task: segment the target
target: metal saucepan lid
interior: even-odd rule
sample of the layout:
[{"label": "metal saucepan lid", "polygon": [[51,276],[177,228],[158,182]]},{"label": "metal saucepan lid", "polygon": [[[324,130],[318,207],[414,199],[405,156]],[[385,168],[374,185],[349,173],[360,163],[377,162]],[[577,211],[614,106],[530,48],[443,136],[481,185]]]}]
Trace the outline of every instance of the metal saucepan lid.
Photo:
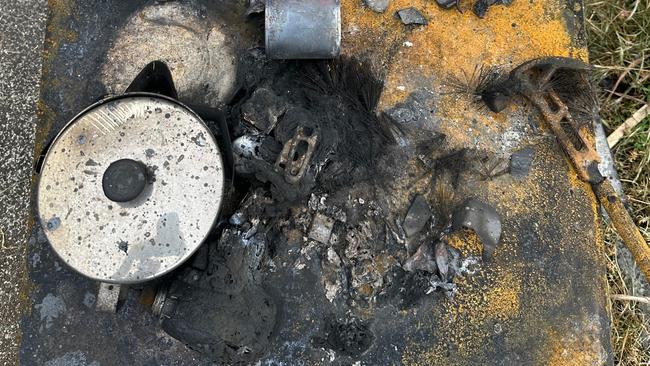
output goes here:
[{"label": "metal saucepan lid", "polygon": [[73,119],[57,137],[45,157],[38,187],[38,212],[47,237],[55,251],[67,264],[85,276],[104,282],[117,283],[135,283],[148,281],[171,271],[191,256],[204,240],[215,223],[223,197],[224,171],[221,155],[214,137],[200,118],[191,110],[174,100],[156,94],[136,93],[104,100],[92,106]]}]

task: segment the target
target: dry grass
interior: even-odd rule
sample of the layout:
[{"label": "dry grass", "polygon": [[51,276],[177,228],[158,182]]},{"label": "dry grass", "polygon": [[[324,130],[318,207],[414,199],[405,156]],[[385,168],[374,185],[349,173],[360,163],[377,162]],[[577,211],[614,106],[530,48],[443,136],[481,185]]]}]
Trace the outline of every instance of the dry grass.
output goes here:
[{"label": "dry grass", "polygon": [[[586,20],[590,43],[589,45],[591,61],[600,70],[603,90],[601,97],[601,114],[609,133],[645,104],[650,102],[650,0],[586,0],[587,10]],[[634,218],[649,241],[650,239],[650,118],[646,118],[615,147],[614,153],[618,171],[624,186]],[[611,300],[612,339],[616,365],[650,365],[650,306],[631,301]],[[609,288],[610,294],[650,296],[639,292],[638,282],[626,275],[626,270],[622,268],[616,244],[617,236],[609,227],[606,234]]]}]

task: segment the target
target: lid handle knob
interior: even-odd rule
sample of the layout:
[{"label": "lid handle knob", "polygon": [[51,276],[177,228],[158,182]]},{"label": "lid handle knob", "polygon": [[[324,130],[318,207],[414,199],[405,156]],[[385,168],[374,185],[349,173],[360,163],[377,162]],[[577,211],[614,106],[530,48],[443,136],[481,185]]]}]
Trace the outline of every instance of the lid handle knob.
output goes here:
[{"label": "lid handle knob", "polygon": [[147,170],[143,163],[130,159],[123,159],[112,162],[103,174],[102,183],[103,192],[107,198],[114,202],[128,202],[133,200],[139,196],[145,188],[147,181]]}]

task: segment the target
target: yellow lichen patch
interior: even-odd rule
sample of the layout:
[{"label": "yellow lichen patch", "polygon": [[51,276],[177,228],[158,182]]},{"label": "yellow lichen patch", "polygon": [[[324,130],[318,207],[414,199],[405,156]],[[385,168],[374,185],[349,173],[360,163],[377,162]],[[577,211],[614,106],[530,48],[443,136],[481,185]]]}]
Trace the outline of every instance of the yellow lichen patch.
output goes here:
[{"label": "yellow lichen patch", "polygon": [[[423,347],[421,343],[410,344],[403,356],[404,365],[453,364],[454,360],[490,359],[482,350],[489,349],[494,337],[503,337],[508,349],[519,349],[530,344],[532,336],[538,344],[550,346],[531,347],[531,357],[541,364],[562,360],[558,355],[572,355],[563,349],[550,355],[550,349],[557,348],[554,342],[562,341],[563,347],[588,333],[596,335],[603,330],[596,324],[588,331],[575,327],[564,320],[559,323],[568,326],[553,333],[552,326],[556,324],[548,317],[561,314],[576,295],[570,283],[554,277],[555,267],[545,265],[538,266],[517,261],[523,251],[543,251],[549,258],[548,264],[557,263],[553,258],[568,258],[578,247],[584,257],[593,263],[601,263],[602,240],[599,234],[584,226],[576,228],[575,222],[588,222],[597,218],[597,212],[589,188],[572,173],[569,162],[563,157],[553,140],[540,141],[529,176],[519,180],[507,177],[487,182],[486,198],[493,197],[506,227],[501,241],[492,259],[484,263],[476,275],[458,278],[454,281],[458,287],[455,297],[436,306],[435,316],[443,320],[431,329],[432,334],[444,334],[444,338]],[[585,341],[581,360],[598,359],[602,348],[599,339],[590,338]],[[471,252],[474,245],[460,234],[449,236],[449,244],[465,252]],[[591,293],[604,283],[601,277],[596,281],[585,279],[598,274],[594,271],[580,274],[580,283],[593,283]],[[522,225],[532,240],[526,243],[514,233],[513,225]],[[573,222],[561,223],[556,215],[540,213],[558,211],[558,216],[573,218]],[[548,234],[549,227],[558,232],[552,236]],[[604,299],[596,295],[594,300],[600,302]],[[522,218],[528,218],[528,223],[521,223]],[[554,187],[555,191],[549,191],[549,187]]]},{"label": "yellow lichen patch", "polygon": [[[559,0],[539,1],[515,1],[512,5],[491,7],[486,18],[480,19],[470,11],[461,12],[441,9],[435,2],[426,0],[394,0],[384,14],[377,14],[362,6],[356,0],[343,0],[342,5],[344,38],[343,47],[345,54],[370,55],[378,63],[377,68],[385,74],[386,85],[380,104],[381,108],[388,108],[402,101],[412,92],[419,88],[425,87],[442,92],[450,92],[446,79],[453,75],[462,81],[482,66],[502,66],[505,72],[525,61],[542,56],[570,56],[587,60],[586,49],[575,47],[562,18],[563,6]],[[508,111],[498,115],[479,110],[466,100],[461,100],[456,96],[443,96],[438,104],[437,114],[446,121],[439,128],[447,134],[451,143],[456,146],[478,143],[489,134],[468,128],[467,121],[473,121],[497,132],[503,132],[508,126]],[[395,16],[395,11],[411,6],[416,7],[429,21],[429,25],[417,27],[405,27]]]},{"label": "yellow lichen patch", "polygon": [[[410,31],[407,40],[411,46],[400,45],[399,57],[394,64],[388,87],[409,83],[409,75],[402,70],[417,70],[425,76],[439,77],[441,71],[461,76],[465,73],[470,73],[479,65],[501,65],[511,67],[535,57],[554,55],[560,56],[585,55],[584,51],[573,48],[571,39],[561,18],[561,6],[559,0],[541,1],[516,1],[509,7],[492,7],[486,19],[479,19],[470,11],[462,13],[440,9],[435,2],[424,0],[393,0],[391,8],[382,16],[392,17],[392,13],[398,9],[413,5],[429,19],[429,25]],[[384,97],[390,99],[390,92]],[[397,27],[404,27],[398,23]]]},{"label": "yellow lichen patch", "polygon": [[483,245],[480,239],[477,234],[473,231],[469,230],[461,230],[456,232],[455,232],[447,237],[447,242],[448,244],[461,252],[462,256],[466,257],[469,256],[474,256],[478,257],[483,255]]},{"label": "yellow lichen patch", "polygon": [[550,331],[550,336],[551,344],[549,344],[550,355],[547,366],[573,366],[596,365],[604,365],[607,361],[607,356],[598,337],[599,325],[594,324],[594,322],[584,322],[581,326],[588,329],[576,329],[576,334],[563,335],[555,331]]},{"label": "yellow lichen patch", "polygon": [[408,36],[397,19],[393,16],[394,10],[388,10],[383,14],[378,14],[361,5],[360,1],[356,0],[341,0],[342,24],[343,39],[342,42],[342,53],[357,56],[372,55],[372,59],[377,62],[376,67],[383,69],[388,66],[388,62],[400,41],[404,39]]},{"label": "yellow lichen patch", "polygon": [[570,166],[571,162],[567,159],[567,166],[568,168],[567,175],[569,183],[573,189],[576,189],[581,191],[588,192],[588,194],[594,198],[593,202],[596,203],[595,197],[591,188],[590,184],[580,179],[576,171]]},{"label": "yellow lichen patch", "polygon": [[[502,318],[517,317],[520,307],[519,296],[521,294],[517,285],[520,282],[516,281],[513,283],[501,283],[502,286],[497,286],[493,288],[486,293],[486,300],[487,308],[492,316]],[[511,278],[506,278],[507,279],[513,279]]]},{"label": "yellow lichen patch", "polygon": [[472,283],[468,280],[467,286],[480,286],[484,291],[463,291],[462,284],[459,288],[458,295],[454,298],[455,310],[450,313],[453,317],[465,317],[470,318],[468,323],[476,325],[489,320],[504,320],[509,318],[518,316],[520,307],[519,297],[521,293],[521,286],[522,278],[518,278],[517,274],[513,271],[500,266],[496,266],[488,281],[482,284]]},{"label": "yellow lichen patch", "polygon": [[491,269],[486,281],[479,281],[470,277],[460,278],[455,282],[458,286],[458,291],[453,299],[444,301],[436,310],[442,309],[444,322],[435,329],[431,329],[432,334],[442,334],[442,338],[433,347],[422,348],[416,343],[407,342],[407,347],[402,357],[403,364],[415,366],[445,364],[453,364],[455,360],[471,359],[482,352],[495,334],[500,334],[503,330],[503,323],[520,317],[520,302],[522,278],[516,276],[512,269],[496,266]]}]

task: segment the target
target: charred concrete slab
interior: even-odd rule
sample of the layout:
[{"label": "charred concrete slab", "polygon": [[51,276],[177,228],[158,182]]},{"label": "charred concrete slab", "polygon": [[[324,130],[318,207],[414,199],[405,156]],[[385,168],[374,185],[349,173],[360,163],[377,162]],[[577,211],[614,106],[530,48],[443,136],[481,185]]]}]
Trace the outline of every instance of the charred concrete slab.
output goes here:
[{"label": "charred concrete slab", "polygon": [[[343,100],[364,101],[341,106],[341,90],[369,90],[350,87],[360,79],[350,77],[347,83],[322,83],[323,69],[307,74],[318,77],[311,98],[292,99],[303,111],[285,116],[270,139],[274,146],[256,151],[254,142],[240,151],[254,174],[263,165],[267,184],[252,186],[251,205],[238,208],[227,226],[239,247],[218,244],[209,256],[207,268],[228,256],[227,248],[246,248],[246,255],[237,255],[238,271],[216,270],[202,279],[202,269],[189,267],[179,276],[205,284],[218,287],[218,299],[234,311],[237,301],[228,302],[228,294],[255,292],[271,299],[276,307],[273,330],[266,350],[249,349],[250,324],[238,324],[237,317],[210,317],[219,323],[233,319],[229,329],[245,329],[246,337],[232,333],[218,336],[229,341],[214,352],[196,352],[164,333],[145,305],[151,302],[139,288],[127,292],[114,315],[91,312],[96,284],[70,272],[58,262],[37,228],[30,246],[30,275],[38,286],[31,296],[37,306],[23,323],[23,364],[65,362],[185,365],[224,361],[219,352],[239,364],[262,352],[261,364],[544,364],[569,358],[589,364],[607,361],[609,345],[601,274],[604,270],[593,202],[585,187],[570,179],[565,159],[553,140],[531,133],[536,122],[530,111],[511,111],[506,123],[442,94],[440,72],[477,60],[482,53],[499,60],[526,55],[496,41],[484,41],[496,23],[467,14],[446,13],[434,2],[417,4],[424,16],[442,22],[411,30],[392,15],[367,11],[355,0],[342,1],[346,23],[360,31],[347,33],[346,55],[370,55],[385,83],[380,104],[348,93]],[[69,0],[52,9],[42,97],[45,113],[39,126],[41,143],[57,131],[71,115],[105,93],[99,76],[105,56],[126,20],[149,4],[115,1],[92,5]],[[361,179],[369,172],[350,171],[350,165],[331,158],[332,152],[365,161],[368,150],[353,133],[347,144],[319,144],[310,164],[316,184],[300,186],[305,189],[289,198],[282,190],[289,182],[272,174],[276,157],[298,128],[333,133],[318,141],[336,141],[331,136],[349,137],[331,126],[342,121],[340,111],[366,117],[361,123],[378,122],[368,112],[388,112],[398,105],[408,117],[402,125],[416,132],[419,125],[433,134],[421,133],[415,150],[408,144],[413,135],[403,134],[406,145],[379,144],[376,180]],[[295,90],[294,78],[304,72],[281,63],[267,63],[255,45],[262,45],[260,24],[246,17],[246,2],[191,2],[205,9],[206,21],[219,23],[235,45],[240,92],[235,93],[231,116],[242,116],[236,106],[247,100],[258,87]],[[415,193],[423,195],[441,219],[441,226],[421,231],[422,240],[448,234],[446,246],[425,247],[422,254],[437,256],[446,278],[461,274],[464,280],[452,284],[425,270],[405,271],[401,266],[407,259],[404,237],[393,219],[404,216]],[[477,197],[502,213],[503,239],[489,264],[476,259],[476,242],[446,232],[451,211],[468,197]],[[517,182],[507,175],[482,180],[470,167],[473,154],[457,154],[460,169],[424,164],[468,147],[510,155],[525,143],[535,147],[536,155],[527,179]],[[545,30],[556,22],[542,18],[547,10],[538,3],[516,2],[508,10]],[[313,216],[318,213],[337,219],[327,244],[308,239]],[[508,21],[507,33],[525,46],[537,38],[527,30],[513,29]],[[437,180],[454,194],[446,194],[431,182],[452,170],[456,185]],[[471,47],[446,43],[445,34],[464,35]],[[208,343],[189,339],[187,333],[174,333],[191,346]],[[407,58],[401,54],[404,41],[412,42]],[[310,117],[309,102],[324,120]],[[547,44],[537,43],[537,52],[550,52]],[[425,97],[407,98],[419,90],[427,90]],[[470,38],[466,35],[465,20],[473,25]],[[344,123],[358,123],[358,119],[345,116]]]}]

